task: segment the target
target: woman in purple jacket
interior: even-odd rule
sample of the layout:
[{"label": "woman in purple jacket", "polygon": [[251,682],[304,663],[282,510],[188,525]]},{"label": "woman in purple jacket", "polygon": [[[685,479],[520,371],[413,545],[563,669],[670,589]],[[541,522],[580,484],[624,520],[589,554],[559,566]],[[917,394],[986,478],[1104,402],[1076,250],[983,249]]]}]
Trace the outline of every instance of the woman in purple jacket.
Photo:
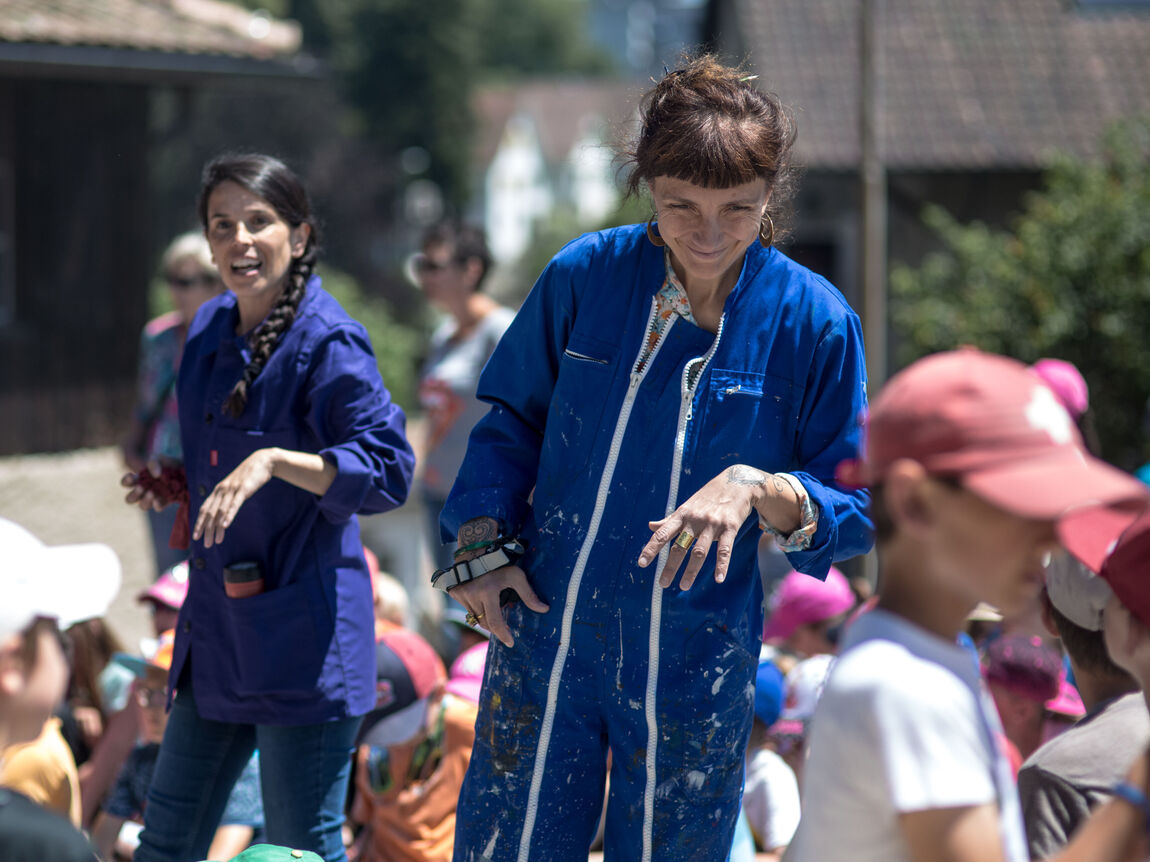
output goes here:
[{"label": "woman in purple jacket", "polygon": [[[258,746],[269,842],[316,851],[329,862],[345,859],[340,832],[353,742],[361,717],[376,703],[371,588],[355,514],[386,511],[402,504],[409,490],[415,457],[404,435],[404,415],[389,399],[364,328],[345,313],[314,276],[317,238],[305,191],[287,166],[265,155],[223,156],[206,166],[198,211],[227,293],[201,308],[190,330],[177,387],[191,529],[189,593],[179,618],[170,682],[175,696],[146,811],[138,860],[202,860],[232,784]],[[128,501],[162,506],[165,496],[136,485]]]}]

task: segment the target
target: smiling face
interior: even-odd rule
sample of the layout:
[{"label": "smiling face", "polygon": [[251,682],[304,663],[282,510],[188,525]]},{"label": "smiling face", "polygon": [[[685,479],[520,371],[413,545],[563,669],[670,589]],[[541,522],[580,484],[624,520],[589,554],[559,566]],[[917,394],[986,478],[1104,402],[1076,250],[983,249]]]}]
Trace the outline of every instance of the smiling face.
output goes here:
[{"label": "smiling face", "polygon": [[762,179],[727,188],[707,188],[676,178],[661,175],[649,181],[659,232],[672,254],[672,263],[688,291],[697,285],[704,289],[722,284],[733,285],[740,269],[745,251],[757,238],[769,196],[766,181]]},{"label": "smiling face", "polygon": [[305,223],[292,228],[267,201],[235,182],[223,181],[213,190],[208,199],[206,233],[212,254],[225,286],[236,294],[242,317],[252,326],[264,318],[282,291],[293,259],[304,254],[311,227]]},{"label": "smiling face", "polygon": [[63,698],[69,677],[69,666],[61,646],[60,636],[54,622],[38,621],[22,634],[12,635],[0,643],[0,714],[4,718],[0,725],[0,746],[31,741],[39,735],[44,724]]}]

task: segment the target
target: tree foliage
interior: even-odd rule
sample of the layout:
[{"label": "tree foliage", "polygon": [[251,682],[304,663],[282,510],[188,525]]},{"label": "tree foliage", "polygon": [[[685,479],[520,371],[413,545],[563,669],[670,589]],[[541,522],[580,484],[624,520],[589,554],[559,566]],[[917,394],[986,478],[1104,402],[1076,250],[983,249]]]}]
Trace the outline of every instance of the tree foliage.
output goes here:
[{"label": "tree foliage", "polygon": [[1150,119],[1120,123],[1107,132],[1101,158],[1087,162],[1060,157],[1048,171],[1043,189],[1030,195],[1010,231],[994,231],[981,224],[960,225],[939,208],[928,208],[923,218],[942,240],[944,251],[928,256],[918,268],[896,267],[891,273],[892,321],[900,343],[900,360],[907,363],[924,354],[968,344],[1030,362],[1047,355],[1076,363],[1087,380],[1105,456],[1130,468],[1145,459],[1142,423],[1150,383]]},{"label": "tree foliage", "polygon": [[396,156],[409,147],[422,147],[430,156],[426,177],[441,186],[450,205],[460,206],[469,193],[469,170],[475,122],[471,107],[473,89],[481,81],[539,75],[604,74],[610,65],[587,41],[585,23],[586,13],[584,0],[370,0],[290,0],[290,15],[302,23],[307,48],[328,61],[353,109],[361,133],[384,152]]}]

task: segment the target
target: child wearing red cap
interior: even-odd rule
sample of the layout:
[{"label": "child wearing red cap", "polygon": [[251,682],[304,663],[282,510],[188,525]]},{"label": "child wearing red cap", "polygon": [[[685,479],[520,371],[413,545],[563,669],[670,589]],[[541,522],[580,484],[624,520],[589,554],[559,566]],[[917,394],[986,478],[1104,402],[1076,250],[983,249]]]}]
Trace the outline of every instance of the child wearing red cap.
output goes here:
[{"label": "child wearing red cap", "polygon": [[[853,862],[945,859],[957,862],[1021,862],[1028,859],[1016,789],[996,741],[1003,731],[970,655],[955,642],[968,614],[983,600],[1009,613],[1034,599],[1042,585],[1044,558],[1059,550],[1057,523],[1073,508],[1144,505],[1144,491],[1134,479],[1087,455],[1072,421],[1052,392],[1020,362],[969,349],[927,357],[894,377],[876,399],[865,425],[865,450],[858,459],[840,465],[839,480],[872,490],[871,510],[880,560],[878,608],[858,618],[847,630],[814,717],[803,786],[803,818],[787,857],[792,862],[850,858]],[[1146,824],[1130,807],[1105,806],[1082,832],[1088,843],[1071,845],[1069,859],[1119,859]],[[1145,763],[1140,763],[1136,784],[1146,786]]]}]

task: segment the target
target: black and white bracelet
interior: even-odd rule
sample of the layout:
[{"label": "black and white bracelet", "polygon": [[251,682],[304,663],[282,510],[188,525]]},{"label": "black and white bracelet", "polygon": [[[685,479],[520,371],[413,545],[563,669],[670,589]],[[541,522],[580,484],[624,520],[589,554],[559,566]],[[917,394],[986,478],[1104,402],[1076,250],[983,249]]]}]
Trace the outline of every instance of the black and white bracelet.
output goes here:
[{"label": "black and white bracelet", "polygon": [[516,539],[506,539],[487,547],[482,554],[469,560],[457,562],[450,566],[435,571],[432,577],[432,586],[448,592],[459,586],[496,569],[513,564],[519,560],[525,552],[524,546]]}]

